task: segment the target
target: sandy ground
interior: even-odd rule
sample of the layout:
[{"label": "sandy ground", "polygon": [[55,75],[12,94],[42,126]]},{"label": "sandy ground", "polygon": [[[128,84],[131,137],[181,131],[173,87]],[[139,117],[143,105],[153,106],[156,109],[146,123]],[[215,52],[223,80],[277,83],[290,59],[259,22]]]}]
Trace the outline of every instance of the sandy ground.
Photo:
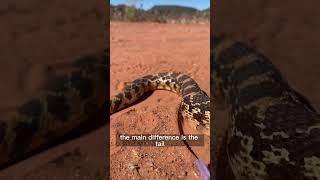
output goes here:
[{"label": "sandy ground", "polygon": [[[112,96],[121,91],[125,83],[148,74],[170,71],[182,72],[189,75],[196,80],[202,89],[209,94],[210,87],[209,80],[209,36],[209,25],[181,25],[149,23],[133,23],[111,22],[110,33],[110,71],[111,75],[110,92]],[[166,147],[138,147],[116,146],[116,133],[135,134],[179,134],[177,119],[177,112],[181,99],[178,95],[167,91],[156,91],[148,98],[140,103],[111,116],[110,133],[111,179],[199,179],[200,177],[195,164],[196,159],[185,146],[175,147],[170,146]],[[196,154],[208,164],[210,159],[209,146],[209,137],[205,138],[205,146],[196,147],[192,147]],[[187,125],[183,128],[186,134],[200,134]],[[138,171],[129,169],[133,164],[139,167]]]},{"label": "sandy ground", "polygon": [[[218,34],[225,33],[229,36],[239,39],[249,44],[257,49],[271,59],[273,63],[277,65],[285,77],[294,88],[306,96],[313,106],[320,111],[320,85],[319,81],[320,73],[320,63],[319,59],[320,55],[319,46],[320,48],[320,24],[317,17],[320,17],[320,12],[317,7],[318,1],[313,0],[306,3],[297,0],[291,1],[279,1],[275,0],[263,1],[249,0],[244,3],[241,1],[227,0],[229,1],[219,1],[215,6],[214,18],[211,19],[213,24],[213,31]],[[215,108],[214,112],[216,116],[216,129],[220,138],[222,137],[227,126],[228,121],[225,112]],[[216,173],[222,175],[225,169],[221,169]],[[222,177],[219,179],[228,179],[231,177]]]},{"label": "sandy ground", "polygon": [[[85,54],[99,51],[108,44],[106,36],[107,8],[105,1],[89,1],[79,0],[75,1],[69,0],[63,2],[53,1],[27,0],[29,1],[13,0],[1,2],[0,13],[1,28],[0,29],[0,50],[1,54],[0,69],[0,79],[1,83],[0,94],[0,114],[1,120],[5,120],[3,115],[12,113],[15,107],[23,103],[32,97],[40,91],[38,87],[43,83],[43,71],[45,66],[49,64],[58,62],[60,63],[69,62],[75,58]],[[4,180],[8,179],[12,180],[19,179],[37,179],[41,180],[50,179],[105,179],[106,174],[105,170],[106,166],[106,131],[104,126],[88,134],[50,149],[0,171],[0,179]]]}]

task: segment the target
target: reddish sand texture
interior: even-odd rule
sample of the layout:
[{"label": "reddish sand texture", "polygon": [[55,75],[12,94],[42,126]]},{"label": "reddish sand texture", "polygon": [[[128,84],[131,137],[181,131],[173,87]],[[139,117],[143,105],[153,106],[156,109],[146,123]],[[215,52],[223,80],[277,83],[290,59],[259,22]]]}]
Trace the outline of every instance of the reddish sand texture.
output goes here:
[{"label": "reddish sand texture", "polygon": [[[1,2],[0,11],[0,20],[1,24],[0,33],[0,50],[1,54],[0,69],[0,79],[1,83],[0,94],[0,120],[5,120],[15,112],[16,107],[39,94],[41,85],[45,80],[45,67],[49,64],[69,62],[80,56],[99,51],[107,46],[106,37],[106,31],[104,23],[107,22],[107,2],[98,0],[92,1],[79,0],[53,1],[29,0],[10,0]],[[80,179],[86,179],[90,180],[105,179],[106,173],[106,127],[101,127],[93,132],[50,149],[0,171],[0,180],[18,180],[22,179],[27,180],[54,180],[63,179],[67,180]]]},{"label": "reddish sand texture", "polygon": [[[263,0],[250,0],[245,2],[241,1],[226,0],[217,2],[211,21],[213,22],[213,31],[218,34],[224,33],[228,36],[232,36],[236,39],[239,39],[254,47],[267,56],[280,70],[291,86],[304,95],[317,110],[320,110],[320,85],[319,81],[320,73],[319,66],[320,68],[320,50],[320,23],[318,19],[320,16],[320,12],[318,7],[319,1],[313,0],[307,3],[297,0],[285,1],[271,0],[267,1]],[[214,124],[220,139],[221,139],[227,126],[228,119],[225,111],[214,109],[215,119]],[[223,174],[224,168],[216,173]],[[229,179],[224,176],[219,179]]]},{"label": "reddish sand texture", "polygon": [[[184,25],[149,23],[133,23],[111,22],[110,31],[110,41],[111,60],[110,64],[111,84],[110,89],[111,97],[122,90],[126,82],[130,82],[140,77],[151,74],[170,71],[181,72],[190,76],[196,80],[201,88],[210,95],[209,72],[210,74],[209,61],[210,54],[209,51],[209,24],[205,25]],[[195,164],[196,159],[185,146],[176,147],[170,146],[163,147],[147,146],[140,147],[116,146],[116,133],[133,134],[179,134],[177,112],[181,101],[181,97],[169,91],[156,91],[150,97],[138,104],[117,113],[111,116],[110,131],[110,147],[111,179],[200,179],[200,174]],[[205,140],[205,145],[199,147],[191,146],[196,154],[208,164],[210,156],[209,149],[209,139],[206,135]],[[185,124],[184,128],[185,134],[199,134],[196,130]],[[136,165],[139,169],[131,169],[132,165]]]}]

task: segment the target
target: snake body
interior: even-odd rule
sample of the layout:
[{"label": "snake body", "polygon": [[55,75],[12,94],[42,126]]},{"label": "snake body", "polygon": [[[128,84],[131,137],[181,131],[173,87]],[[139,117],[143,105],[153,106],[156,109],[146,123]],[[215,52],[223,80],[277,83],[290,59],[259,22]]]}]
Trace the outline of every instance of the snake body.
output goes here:
[{"label": "snake body", "polygon": [[123,90],[110,100],[110,114],[115,113],[133,104],[147,93],[151,91],[158,90],[168,90],[178,94],[182,96],[182,101],[180,107],[180,112],[184,120],[186,120],[192,124],[195,128],[204,133],[209,134],[210,124],[210,100],[206,93],[202,90],[194,80],[190,77],[181,73],[169,72],[165,72],[156,74],[144,76],[144,77],[137,79],[125,86]]},{"label": "snake body", "polygon": [[255,50],[242,43],[228,39],[223,36],[214,36],[211,40],[212,45],[211,56],[212,73],[213,85],[217,91],[218,95],[224,97],[231,119],[231,127],[228,132],[227,139],[227,149],[228,161],[236,179],[245,180],[286,179],[296,180],[309,179],[320,179],[320,114],[315,111],[307,100],[290,86],[270,60]]},{"label": "snake body", "polygon": [[[69,63],[50,65],[46,68],[46,81],[41,92],[31,99],[15,109],[14,115],[6,119],[0,120],[0,166],[5,167],[16,161],[26,157],[31,153],[57,140],[82,124],[89,121],[92,116],[106,103],[106,84],[108,75],[107,60],[107,56],[109,56],[109,50],[107,49],[100,52],[80,57]],[[145,76],[134,81],[125,87],[123,91],[110,100],[110,114],[115,113],[133,104],[148,92],[160,89],[165,89],[180,94],[183,98],[180,108],[180,111],[184,119],[187,119],[194,124],[197,129],[202,130],[207,133],[210,125],[210,102],[209,98],[205,92],[201,90],[197,83],[189,76],[178,73],[169,72]]]},{"label": "snake body", "polygon": [[76,58],[73,62],[68,63],[49,65],[45,68],[46,81],[43,86],[41,92],[37,94],[32,98],[13,110],[13,115],[6,117],[2,116],[0,123],[0,166],[4,167],[22,158],[26,157],[29,153],[53,142],[65,135],[69,132],[90,119],[105,102],[106,96],[106,83],[108,75],[107,68],[107,57],[110,51],[106,49],[101,52],[90,54]]}]

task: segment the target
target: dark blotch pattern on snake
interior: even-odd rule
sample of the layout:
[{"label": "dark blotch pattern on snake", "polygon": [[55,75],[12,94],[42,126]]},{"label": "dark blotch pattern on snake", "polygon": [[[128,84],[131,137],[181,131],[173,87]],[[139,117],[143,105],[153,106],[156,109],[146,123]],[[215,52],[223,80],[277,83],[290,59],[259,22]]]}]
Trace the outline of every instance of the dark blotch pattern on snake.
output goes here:
[{"label": "dark blotch pattern on snake", "polygon": [[131,105],[141,98],[148,92],[162,89],[171,91],[181,95],[182,99],[180,110],[183,118],[195,126],[195,128],[204,133],[209,134],[210,122],[210,100],[206,93],[200,89],[198,85],[193,79],[186,75],[179,73],[169,72],[145,76],[141,78],[137,79],[125,86],[125,88],[118,94],[110,100],[110,114],[115,113]]},{"label": "dark blotch pattern on snake", "polygon": [[290,87],[277,68],[266,57],[244,44],[236,41],[232,41],[222,36],[212,38],[211,60],[212,78],[218,95],[224,97],[231,119],[232,125],[228,132],[227,143],[227,151],[229,164],[236,178],[242,180],[289,179],[293,180],[312,179],[320,179],[320,116],[303,96]]},{"label": "dark blotch pattern on snake", "polygon": [[30,153],[60,138],[86,121],[90,120],[91,116],[102,107],[106,100],[106,94],[107,88],[106,84],[108,75],[107,68],[107,61],[109,54],[109,48],[104,51],[80,57],[69,63],[65,63],[49,65],[45,70],[46,82],[43,87],[43,90],[28,101],[17,107],[13,116],[9,119],[1,119],[0,124],[0,166],[3,167],[15,161],[25,157]]}]

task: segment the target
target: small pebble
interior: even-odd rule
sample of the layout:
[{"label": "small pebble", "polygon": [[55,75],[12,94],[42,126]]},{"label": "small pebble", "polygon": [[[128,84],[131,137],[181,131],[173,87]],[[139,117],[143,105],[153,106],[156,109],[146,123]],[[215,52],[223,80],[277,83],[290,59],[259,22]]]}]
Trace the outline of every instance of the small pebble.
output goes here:
[{"label": "small pebble", "polygon": [[186,175],[187,177],[187,172],[186,171],[182,173],[181,174],[183,175],[179,175],[178,178],[179,179],[185,179]]},{"label": "small pebble", "polygon": [[140,168],[137,164],[131,163],[129,163],[128,166],[129,170],[133,171],[134,170],[138,170]]},{"label": "small pebble", "polygon": [[139,153],[137,151],[133,149],[132,152],[132,153],[134,157],[139,157]]},{"label": "small pebble", "polygon": [[161,173],[160,171],[161,176],[165,177],[165,176],[169,175],[165,172],[163,170]]}]

